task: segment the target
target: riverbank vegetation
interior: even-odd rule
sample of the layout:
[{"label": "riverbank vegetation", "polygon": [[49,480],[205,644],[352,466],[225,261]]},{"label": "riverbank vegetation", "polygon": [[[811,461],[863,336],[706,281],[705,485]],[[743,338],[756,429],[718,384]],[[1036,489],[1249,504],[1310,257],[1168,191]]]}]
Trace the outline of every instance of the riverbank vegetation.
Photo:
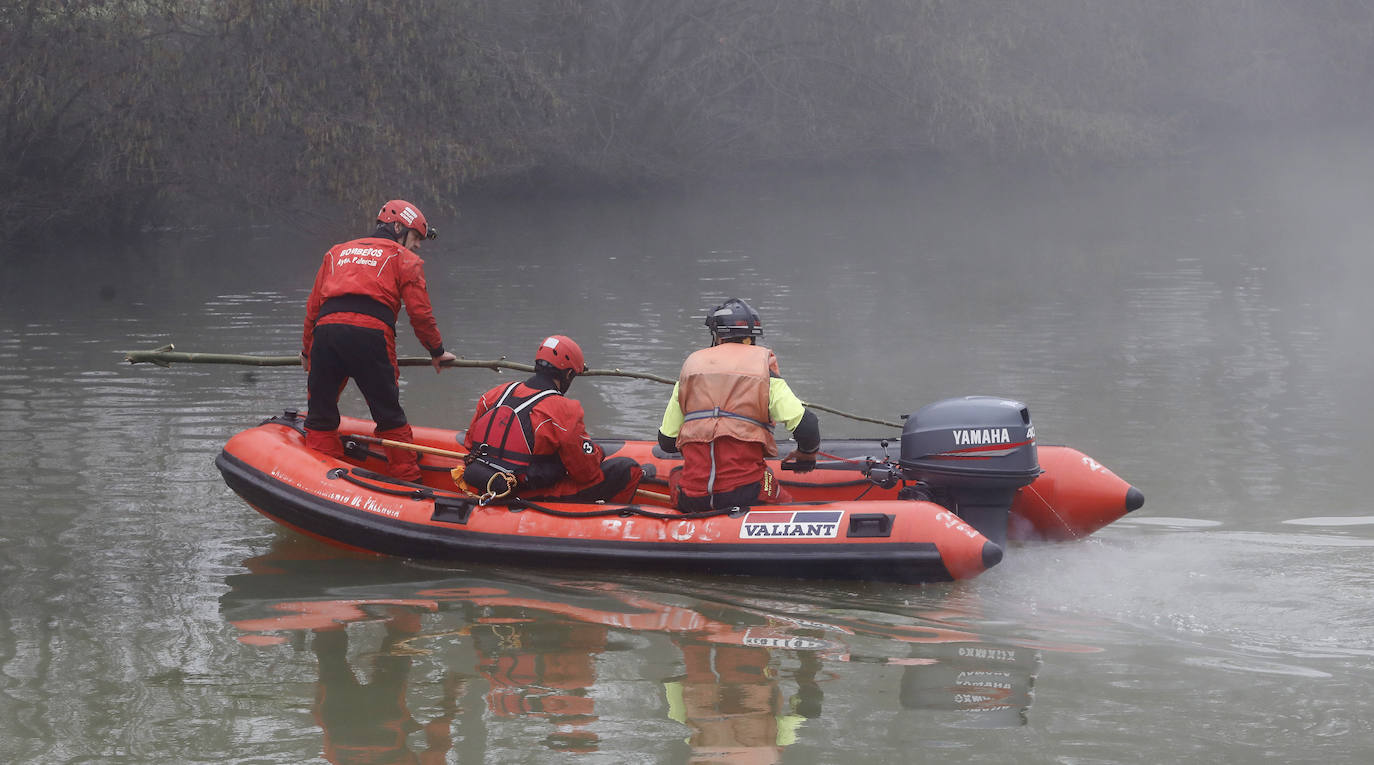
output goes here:
[{"label": "riverbank vegetation", "polygon": [[473,0],[0,0],[0,113],[4,134],[0,167],[3,224],[10,233],[120,231],[155,225],[185,226],[209,214],[278,221],[285,215],[303,224],[403,193],[440,217],[468,194],[639,188],[749,169],[835,168],[923,161],[1096,163],[1134,161],[1179,154],[1223,135],[1365,121],[1374,107],[1374,7],[1362,0],[1120,0],[789,0],[551,0],[540,2]]}]

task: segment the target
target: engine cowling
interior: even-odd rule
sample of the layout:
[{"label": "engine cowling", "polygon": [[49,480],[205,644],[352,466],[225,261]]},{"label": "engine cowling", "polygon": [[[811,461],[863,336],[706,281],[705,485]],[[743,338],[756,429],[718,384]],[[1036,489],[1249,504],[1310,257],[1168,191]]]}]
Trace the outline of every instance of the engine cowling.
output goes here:
[{"label": "engine cowling", "polygon": [[1034,428],[1025,403],[993,396],[967,396],[934,402],[907,416],[902,435],[899,464],[906,479],[920,482],[933,500],[945,505],[993,542],[1005,546],[1008,512],[1018,490],[1032,482],[1041,472],[1036,454]]}]

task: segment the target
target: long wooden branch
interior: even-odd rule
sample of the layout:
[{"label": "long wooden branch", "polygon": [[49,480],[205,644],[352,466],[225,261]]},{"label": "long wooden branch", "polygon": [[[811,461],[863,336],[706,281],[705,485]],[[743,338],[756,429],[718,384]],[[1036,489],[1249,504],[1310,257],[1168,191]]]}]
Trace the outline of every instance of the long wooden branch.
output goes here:
[{"label": "long wooden branch", "polygon": [[[168,368],[174,363],[220,364],[255,366],[301,366],[300,356],[264,356],[243,354],[199,353],[176,352],[171,344],[149,351],[121,351],[129,364],[149,363]],[[533,365],[510,361],[502,357],[493,360],[459,359],[445,362],[444,367],[485,368],[497,371],[502,368],[533,373]],[[651,380],[672,385],[674,380],[651,374],[625,371],[618,369],[605,370],[589,369],[581,376],[611,376]],[[430,357],[397,357],[398,365],[403,367],[431,365]]]},{"label": "long wooden branch", "polygon": [[[171,343],[150,351],[121,351],[129,364],[150,363],[166,368],[176,363],[218,364],[257,366],[301,366],[300,356],[265,356],[242,354],[200,353],[177,352]],[[461,358],[444,363],[446,367],[499,369],[533,372],[533,365],[509,361],[502,357],[497,359],[481,360]],[[672,385],[676,380],[648,373],[628,371],[617,369],[590,369],[580,375],[641,379]],[[846,418],[900,429],[902,424],[857,415],[810,402],[802,402],[808,407]],[[431,360],[427,357],[397,357],[398,366],[430,366]]]}]

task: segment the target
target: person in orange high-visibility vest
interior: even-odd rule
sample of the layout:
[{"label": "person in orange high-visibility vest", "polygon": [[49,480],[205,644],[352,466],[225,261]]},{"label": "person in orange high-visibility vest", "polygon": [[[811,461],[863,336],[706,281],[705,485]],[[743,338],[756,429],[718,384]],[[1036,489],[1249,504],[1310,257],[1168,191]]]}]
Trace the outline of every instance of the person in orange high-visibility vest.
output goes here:
[{"label": "person in orange high-visibility vest", "polygon": [[817,417],[804,406],[779,373],[776,357],[771,350],[756,343],[763,336],[759,314],[743,300],[731,298],[708,313],[705,324],[711,332],[712,346],[692,353],[684,363],[659,428],[659,445],[667,452],[682,452],[684,466],[669,477],[677,509],[687,512],[792,501],[763,461],[779,454],[772,430],[774,423],[783,423],[792,433],[798,447],[783,462],[795,462],[798,473],[813,470],[821,441]]},{"label": "person in orange high-visibility vest", "polygon": [[[350,377],[364,396],[375,424],[376,437],[409,443],[414,435],[399,401],[399,373],[395,345],[395,323],[403,302],[416,335],[428,351],[435,371],[441,371],[445,362],[457,359],[446,351],[431,308],[421,260],[414,251],[437,234],[417,208],[404,200],[391,200],[378,211],[374,235],[336,245],[325,254],[307,302],[301,354],[308,376],[308,413],[304,423],[308,447],[341,459],[344,453],[336,431],[341,420],[337,402]],[[416,452],[398,447],[385,447],[389,473],[402,479],[419,483],[421,475]]]}]

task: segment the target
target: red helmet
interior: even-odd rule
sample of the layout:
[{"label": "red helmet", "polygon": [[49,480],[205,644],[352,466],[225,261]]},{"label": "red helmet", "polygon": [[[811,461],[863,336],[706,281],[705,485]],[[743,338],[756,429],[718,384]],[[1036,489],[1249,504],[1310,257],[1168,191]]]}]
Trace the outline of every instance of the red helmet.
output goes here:
[{"label": "red helmet", "polygon": [[559,370],[571,370],[575,373],[585,372],[587,368],[581,348],[571,339],[562,335],[554,335],[545,339],[540,346],[535,360],[537,366],[541,361]]},{"label": "red helmet", "polygon": [[417,207],[404,200],[398,199],[386,202],[382,207],[377,216],[377,222],[384,223],[401,222],[405,227],[416,230],[423,239],[433,239],[437,237],[437,231],[428,225],[425,216],[419,211]]}]

